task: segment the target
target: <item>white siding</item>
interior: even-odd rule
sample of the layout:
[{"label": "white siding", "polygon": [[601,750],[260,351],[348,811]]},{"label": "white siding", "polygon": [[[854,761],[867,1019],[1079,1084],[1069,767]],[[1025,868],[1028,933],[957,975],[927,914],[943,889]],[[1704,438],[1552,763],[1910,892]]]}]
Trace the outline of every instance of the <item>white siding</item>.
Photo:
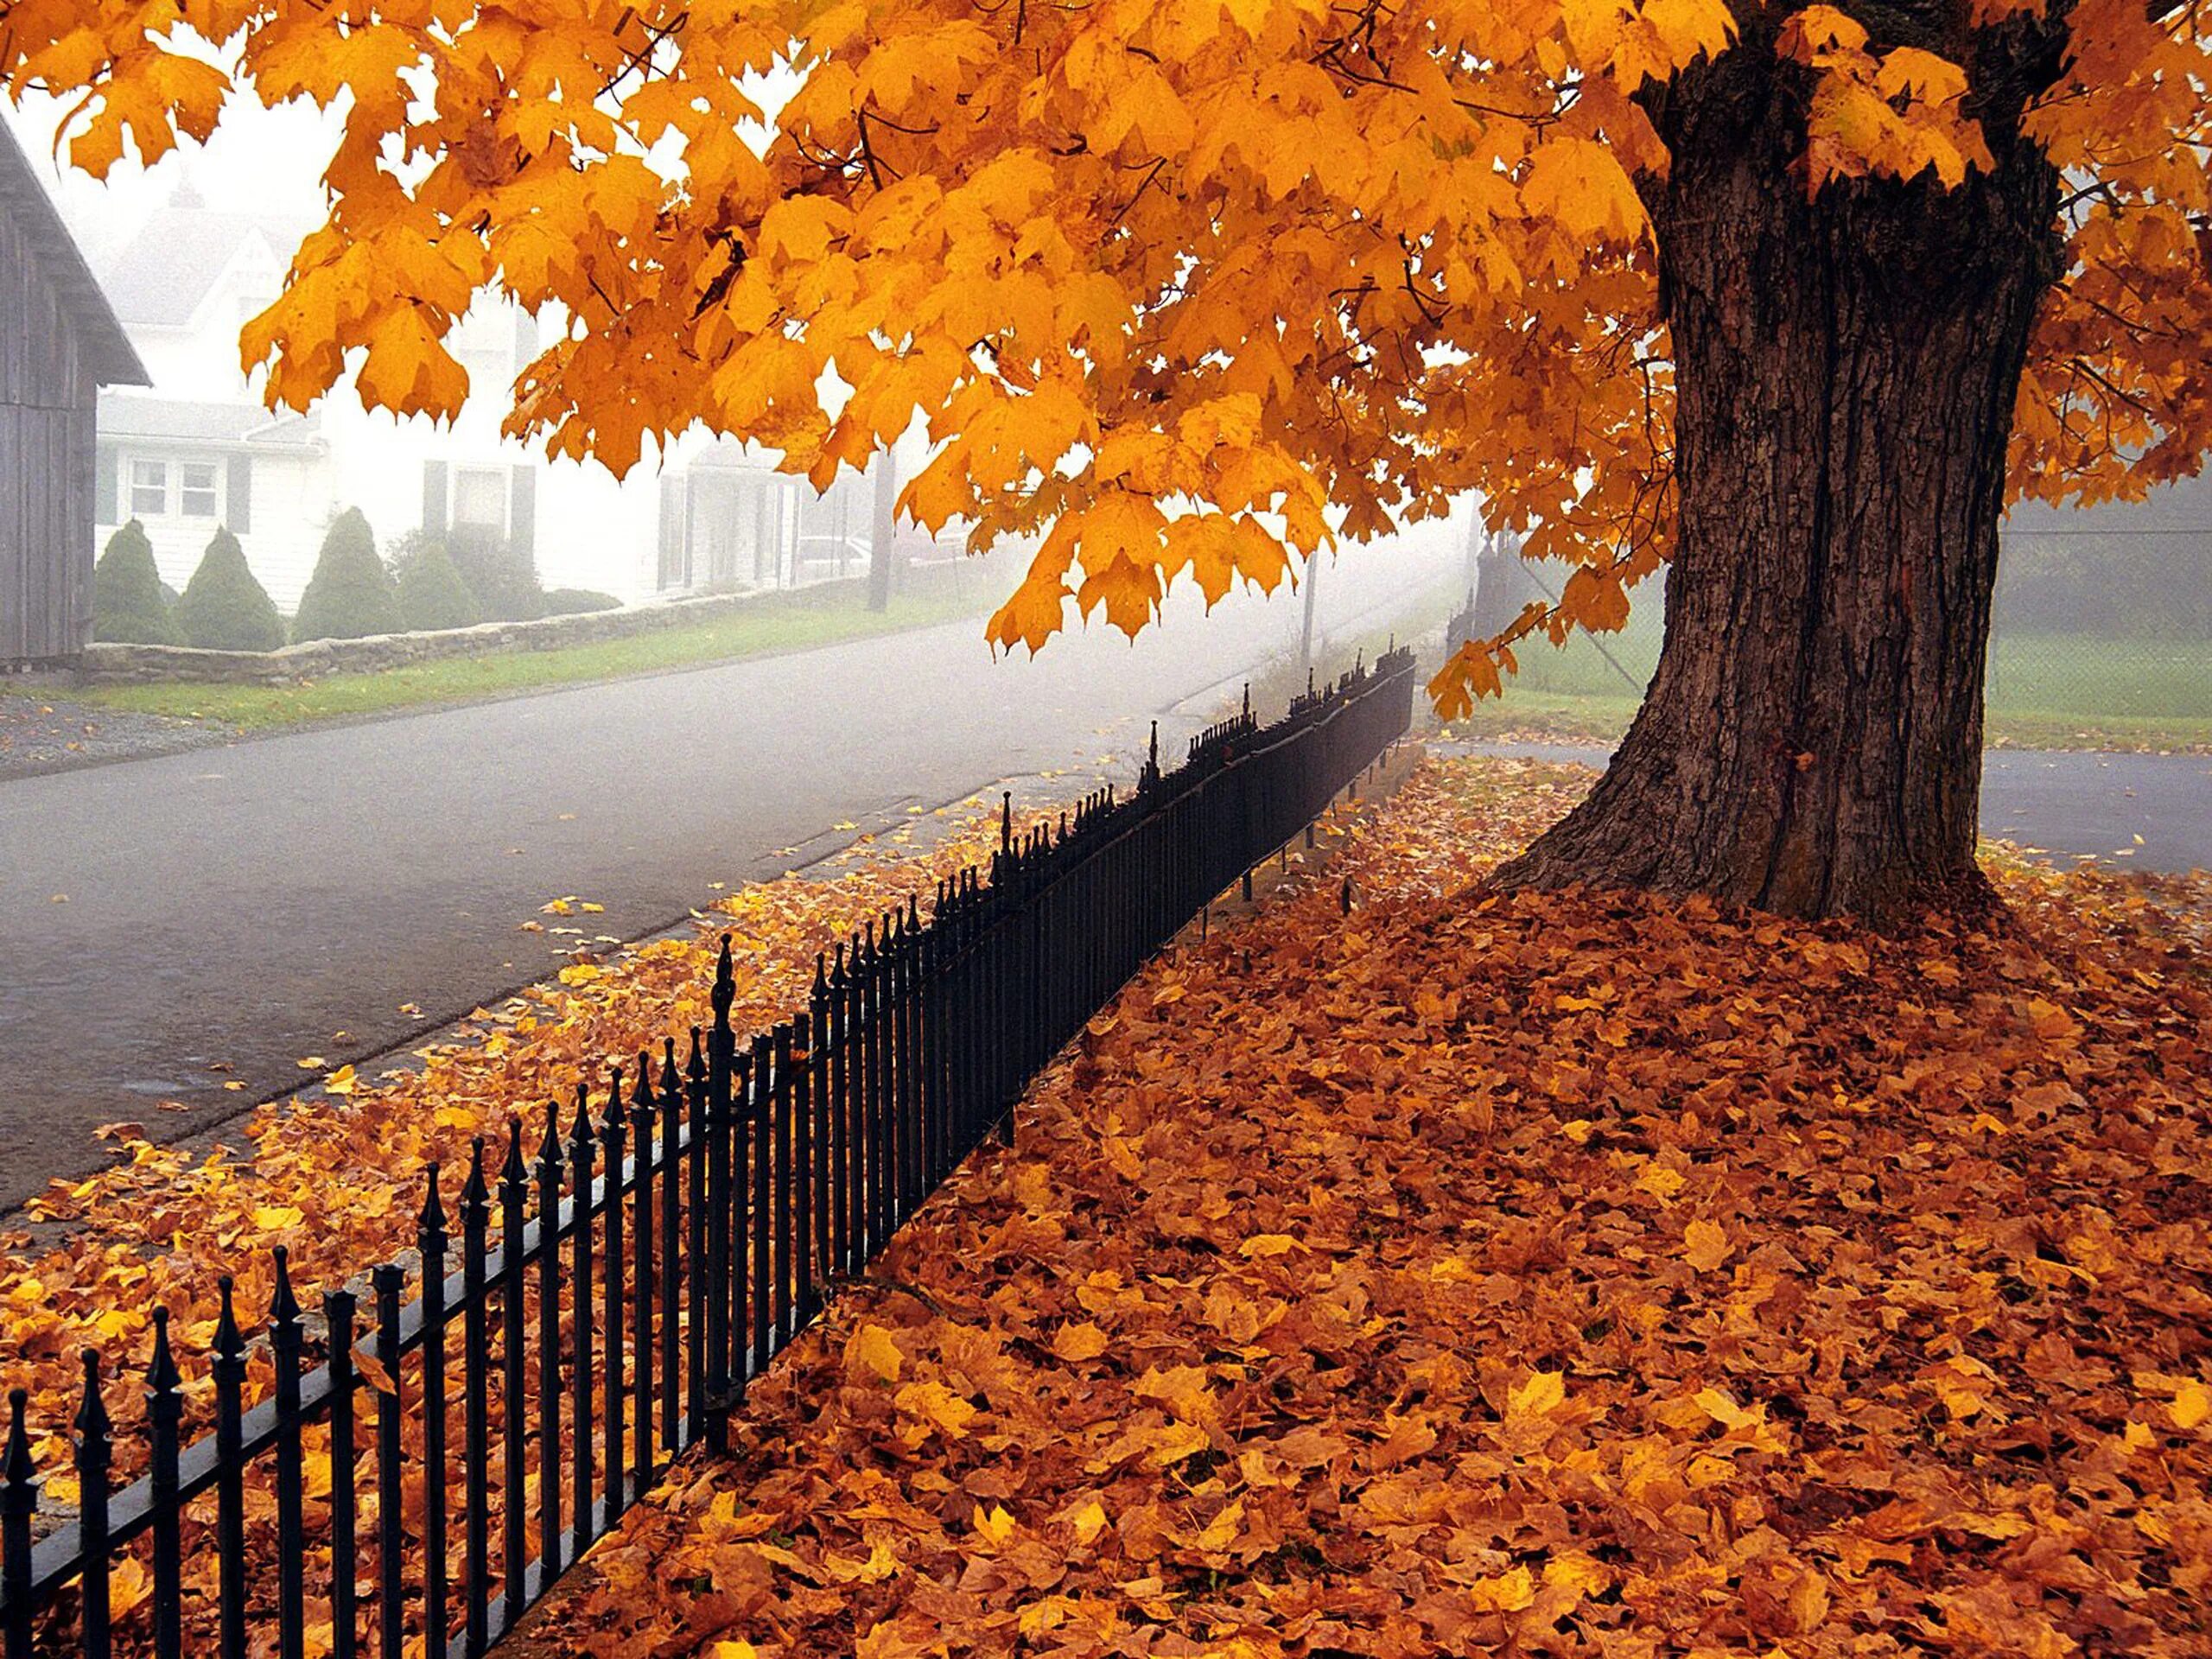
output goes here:
[{"label": "white siding", "polygon": [[[96,550],[103,550],[119,523],[137,515],[143,524],[162,581],[181,592],[225,517],[228,452],[164,444],[158,441],[119,439],[119,508],[100,502],[94,533]],[[293,611],[309,576],[330,512],[327,469],[320,457],[291,451],[252,456],[251,528],[238,537],[250,567],[282,612]],[[188,462],[216,467],[218,505],[213,518],[188,517],[181,512],[181,470]],[[167,468],[167,511],[158,514],[133,512],[130,485],[133,461],[154,462]]]}]

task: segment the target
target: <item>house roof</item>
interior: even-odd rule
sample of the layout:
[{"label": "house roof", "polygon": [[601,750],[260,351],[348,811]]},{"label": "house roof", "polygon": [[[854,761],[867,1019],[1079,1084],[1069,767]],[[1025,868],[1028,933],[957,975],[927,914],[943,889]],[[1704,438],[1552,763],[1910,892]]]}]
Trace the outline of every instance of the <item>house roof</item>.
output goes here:
[{"label": "house roof", "polygon": [[102,397],[98,410],[98,434],[104,438],[131,438],[214,447],[301,450],[314,448],[322,442],[319,414],[274,413],[255,404],[183,400],[124,394]]},{"label": "house roof", "polygon": [[186,192],[151,215],[129,242],[104,262],[106,285],[118,313],[128,324],[181,328],[188,325],[240,250],[255,235],[265,239],[282,267],[310,226],[284,219],[215,211],[203,207],[196,196]]},{"label": "house roof", "polygon": [[48,279],[53,283],[79,330],[86,360],[99,385],[150,385],[150,379],[103,290],[7,124],[0,121],[0,212],[23,233]]}]

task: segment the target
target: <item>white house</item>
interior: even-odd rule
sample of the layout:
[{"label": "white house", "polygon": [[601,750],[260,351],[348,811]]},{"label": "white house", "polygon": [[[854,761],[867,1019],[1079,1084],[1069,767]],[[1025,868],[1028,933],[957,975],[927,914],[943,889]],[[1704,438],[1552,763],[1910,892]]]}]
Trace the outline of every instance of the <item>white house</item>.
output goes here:
[{"label": "white house", "polygon": [[479,305],[447,342],[471,376],[472,398],[450,426],[365,410],[343,385],[307,416],[270,414],[238,364],[238,330],[276,296],[304,221],[213,210],[186,183],[101,264],[117,314],[151,375],[149,391],[104,392],[99,403],[95,538],[99,544],[134,516],[146,526],[163,580],[181,589],[219,524],[237,533],[251,567],[283,610],[296,607],[332,517],[359,506],[385,549],[410,530],[438,534],[458,524],[488,526],[531,550],[545,586],[599,588],[631,602],[662,594],[795,584],[855,571],[866,565],[872,506],[869,481],[847,476],[823,495],[740,446],[697,434],[674,446],[662,469],[642,467],[621,482],[597,465],[556,461],[499,433],[509,385],[537,349],[537,323],[513,306]]}]

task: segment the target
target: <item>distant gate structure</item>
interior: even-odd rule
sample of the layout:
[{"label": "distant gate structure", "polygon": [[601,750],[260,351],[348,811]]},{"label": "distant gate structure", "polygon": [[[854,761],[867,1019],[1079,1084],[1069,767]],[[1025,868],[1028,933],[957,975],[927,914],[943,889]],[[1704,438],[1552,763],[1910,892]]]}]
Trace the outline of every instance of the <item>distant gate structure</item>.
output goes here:
[{"label": "distant gate structure", "polygon": [[148,374],[25,155],[4,124],[0,124],[0,666],[69,658],[92,641],[96,403],[100,385],[150,384]]}]

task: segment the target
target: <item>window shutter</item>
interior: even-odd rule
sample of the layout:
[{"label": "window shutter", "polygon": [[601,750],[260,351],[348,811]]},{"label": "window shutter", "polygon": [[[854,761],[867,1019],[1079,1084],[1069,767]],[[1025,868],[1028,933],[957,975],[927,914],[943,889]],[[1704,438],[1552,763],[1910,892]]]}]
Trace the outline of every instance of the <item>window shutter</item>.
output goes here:
[{"label": "window shutter", "polygon": [[120,525],[124,521],[121,507],[119,455],[114,445],[103,443],[96,446],[95,508],[98,524]]},{"label": "window shutter", "polygon": [[529,465],[518,465],[512,467],[508,535],[511,547],[518,551],[535,556],[535,467]]},{"label": "window shutter", "polygon": [[234,535],[245,535],[251,531],[251,480],[252,456],[234,454],[227,461],[226,524]]},{"label": "window shutter", "polygon": [[448,467],[446,462],[432,461],[424,464],[422,528],[427,536],[442,538],[448,528]]}]

